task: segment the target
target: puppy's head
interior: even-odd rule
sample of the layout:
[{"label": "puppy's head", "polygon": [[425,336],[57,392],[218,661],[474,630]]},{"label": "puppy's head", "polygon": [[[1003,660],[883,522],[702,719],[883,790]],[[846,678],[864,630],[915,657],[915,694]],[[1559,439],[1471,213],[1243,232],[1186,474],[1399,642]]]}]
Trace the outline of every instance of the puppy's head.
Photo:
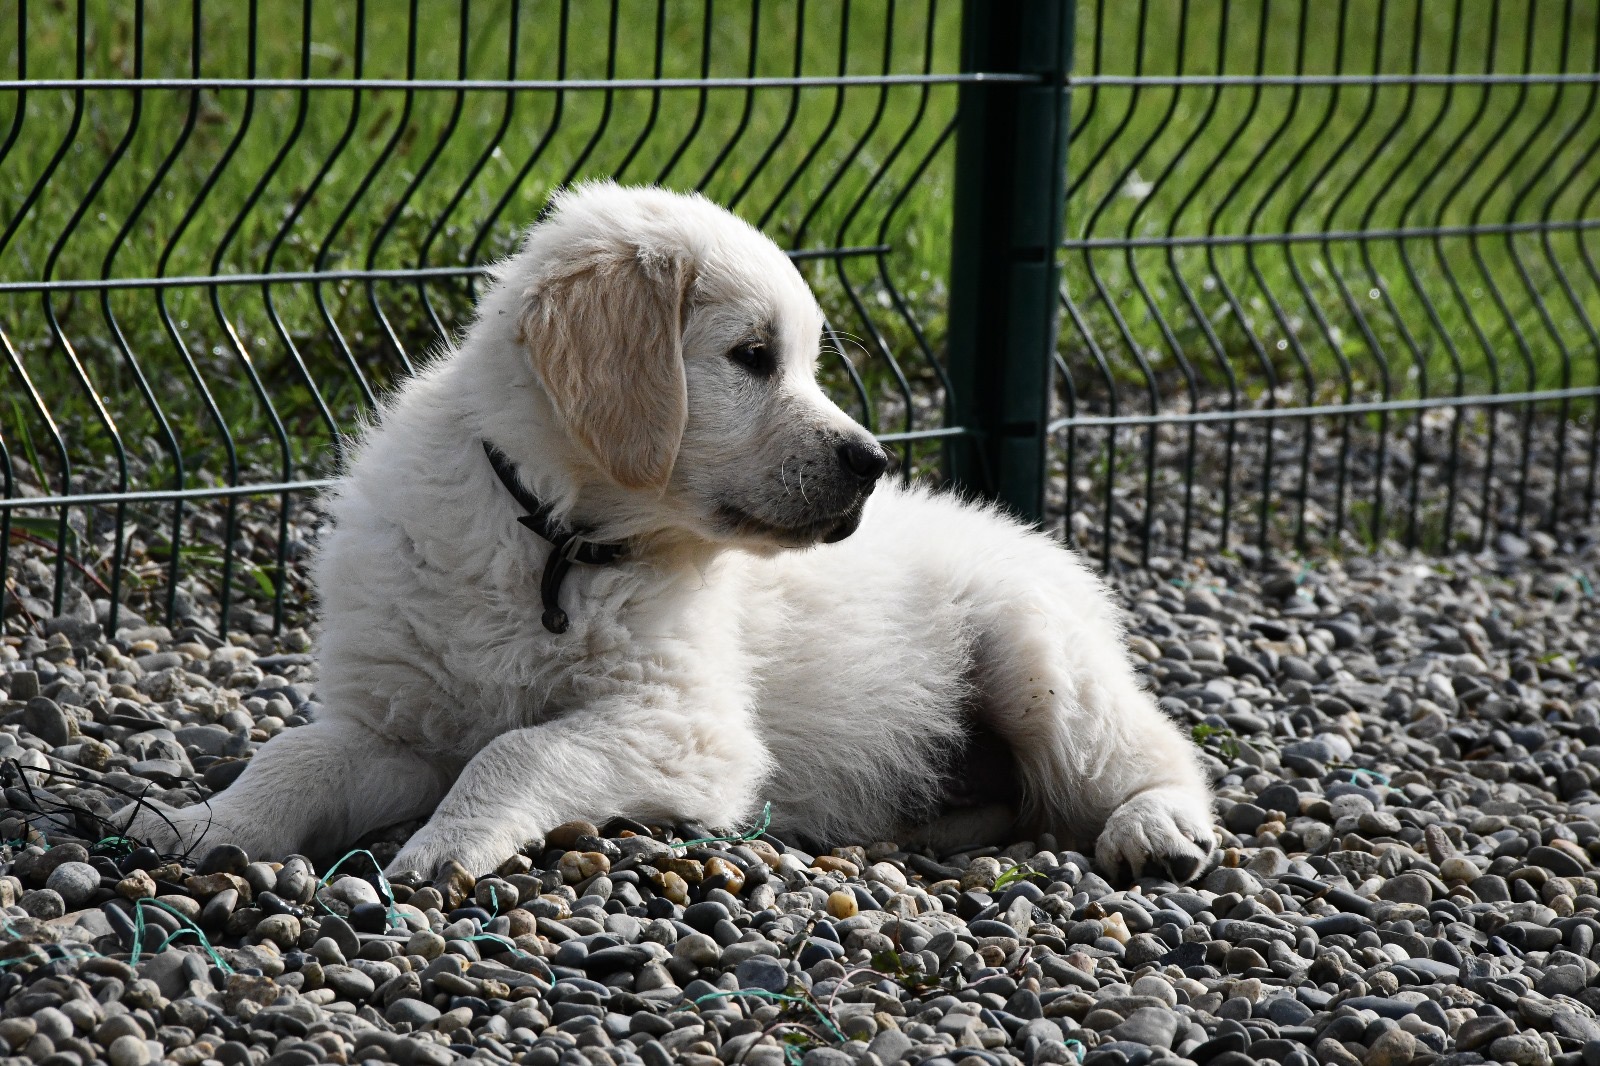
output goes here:
[{"label": "puppy's head", "polygon": [[716,541],[756,548],[796,547],[841,539],[852,532],[888,458],[870,435],[826,398],[815,378],[824,317],[802,278],[785,255],[759,231],[699,196],[599,183],[559,194],[548,217],[530,231],[513,283],[520,287],[520,336],[557,417],[594,471],[662,522]]}]

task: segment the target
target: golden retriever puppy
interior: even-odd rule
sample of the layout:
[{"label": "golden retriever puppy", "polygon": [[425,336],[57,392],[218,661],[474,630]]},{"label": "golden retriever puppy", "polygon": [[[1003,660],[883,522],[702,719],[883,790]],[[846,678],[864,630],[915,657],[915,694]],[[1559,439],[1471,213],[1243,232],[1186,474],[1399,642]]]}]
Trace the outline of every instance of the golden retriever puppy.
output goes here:
[{"label": "golden retriever puppy", "polygon": [[[1187,738],[1161,714],[1129,665],[1119,613],[1100,583],[1071,552],[994,510],[949,495],[879,483],[888,459],[873,438],[826,397],[815,379],[824,318],[798,271],[766,236],[701,197],[597,183],[563,193],[513,257],[500,264],[465,338],[401,388],[361,439],[328,503],[334,524],[314,567],[321,608],[319,719],[271,739],[232,786],[206,804],[171,812],[172,826],[143,811],[130,833],[171,846],[231,840],[259,857],[340,850],[374,827],[431,815],[390,866],[429,875],[447,858],[483,872],[561,822],[619,816],[733,826],[772,801],[774,832],[839,843],[933,835],[952,845],[1046,828],[1115,870],[1193,878],[1213,847],[1211,796]],[[999,752],[984,771],[972,750]]]}]

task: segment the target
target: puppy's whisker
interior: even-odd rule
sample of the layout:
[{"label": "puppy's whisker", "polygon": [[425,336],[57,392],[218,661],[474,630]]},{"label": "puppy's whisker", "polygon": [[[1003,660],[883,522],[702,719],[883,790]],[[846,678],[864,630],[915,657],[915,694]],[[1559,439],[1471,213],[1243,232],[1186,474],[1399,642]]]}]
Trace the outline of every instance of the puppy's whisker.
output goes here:
[{"label": "puppy's whisker", "polygon": [[842,338],[854,343],[857,348],[859,348],[863,355],[870,355],[871,350],[864,339],[856,335],[846,331],[836,330],[830,330],[835,338]]}]

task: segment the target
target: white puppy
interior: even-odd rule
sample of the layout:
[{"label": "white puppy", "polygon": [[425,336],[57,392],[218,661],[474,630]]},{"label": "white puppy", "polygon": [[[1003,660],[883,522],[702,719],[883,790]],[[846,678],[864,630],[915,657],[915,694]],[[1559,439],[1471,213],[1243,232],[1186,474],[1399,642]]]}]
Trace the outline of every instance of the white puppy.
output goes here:
[{"label": "white puppy", "polygon": [[[318,720],[272,739],[233,785],[206,804],[170,813],[177,832],[145,811],[131,833],[171,846],[232,840],[257,857],[340,849],[373,828],[431,814],[390,867],[429,875],[446,858],[481,873],[561,822],[622,816],[734,826],[771,800],[774,832],[842,844],[933,833],[953,844],[1043,828],[1095,853],[1107,870],[1195,875],[1213,845],[1211,797],[1188,740],[1157,709],[1127,662],[1119,614],[1100,583],[1072,553],[990,509],[927,491],[876,485],[888,460],[871,436],[827,399],[814,379],[824,316],[786,255],[759,232],[701,197],[595,183],[561,195],[515,256],[499,265],[466,338],[401,389],[358,445],[329,503],[334,525],[314,568],[323,616]],[[970,751],[999,750],[1002,769],[982,771]]]}]

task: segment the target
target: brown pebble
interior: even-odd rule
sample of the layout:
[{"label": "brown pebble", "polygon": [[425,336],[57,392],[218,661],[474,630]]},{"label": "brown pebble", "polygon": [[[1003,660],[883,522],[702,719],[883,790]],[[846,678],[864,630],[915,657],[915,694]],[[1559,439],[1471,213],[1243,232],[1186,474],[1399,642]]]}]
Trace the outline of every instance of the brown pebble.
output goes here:
[{"label": "brown pebble", "polygon": [[705,861],[704,866],[706,877],[720,875],[727,879],[724,885],[725,890],[734,895],[739,895],[744,885],[744,874],[735,864],[728,860],[717,856],[713,856]]},{"label": "brown pebble", "polygon": [[239,1004],[248,1001],[264,1006],[272,1003],[284,991],[272,979],[264,976],[236,973],[227,975],[225,986],[221,993],[222,1005],[225,1012],[234,1015]]},{"label": "brown pebble", "polygon": [[119,896],[131,900],[142,898],[154,898],[157,894],[157,887],[153,878],[145,870],[135,870],[116,884],[116,891]]},{"label": "brown pebble", "polygon": [[861,868],[847,859],[838,856],[824,855],[817,856],[813,863],[813,868],[829,873],[835,873],[850,877],[858,876]]},{"label": "brown pebble", "polygon": [[776,849],[765,841],[759,839],[747,841],[743,845],[759,857],[773,870],[777,870],[780,865],[780,856]]},{"label": "brown pebble", "polygon": [[515,875],[527,874],[532,869],[532,861],[525,855],[518,853],[509,857],[496,868],[496,874],[502,877],[509,877]]},{"label": "brown pebble", "polygon": [[190,876],[184,880],[184,886],[197,897],[207,899],[223,891],[231,889],[237,892],[240,900],[247,902],[252,899],[252,889],[248,882],[236,874],[220,873]]},{"label": "brown pebble", "polygon": [[441,895],[444,905],[441,909],[447,911],[454,910],[462,905],[471,896],[477,879],[458,862],[454,860],[448,860],[439,867],[433,886]]},{"label": "brown pebble", "polygon": [[1066,957],[1066,962],[1070,965],[1084,973],[1093,975],[1096,970],[1096,963],[1095,959],[1081,952],[1071,952]]},{"label": "brown pebble", "polygon": [[547,847],[571,850],[580,836],[599,836],[599,829],[589,821],[575,820],[558,825],[546,834],[545,841]]},{"label": "brown pebble", "polygon": [[673,873],[688,883],[699,883],[705,878],[705,866],[697,860],[679,857],[675,857],[663,861],[660,865],[663,870]]},{"label": "brown pebble", "polygon": [[536,932],[536,918],[528,911],[519,907],[505,912],[504,916],[508,923],[507,935],[514,940],[518,937]]},{"label": "brown pebble", "polygon": [[827,907],[829,914],[838,919],[852,918],[859,913],[859,904],[853,894],[842,890],[836,890],[830,894],[827,900]]},{"label": "brown pebble", "polygon": [[601,873],[607,873],[610,869],[610,861],[604,854],[596,852],[574,852],[570,851],[562,855],[558,863],[558,869],[566,883],[575,884]]},{"label": "brown pebble", "polygon": [[673,871],[664,871],[661,875],[661,891],[672,902],[679,905],[687,905],[689,901],[688,884],[683,878]]},{"label": "brown pebble", "polygon": [[442,895],[435,887],[427,886],[413,892],[406,902],[411,906],[423,911],[430,909],[444,910],[444,900]]}]

